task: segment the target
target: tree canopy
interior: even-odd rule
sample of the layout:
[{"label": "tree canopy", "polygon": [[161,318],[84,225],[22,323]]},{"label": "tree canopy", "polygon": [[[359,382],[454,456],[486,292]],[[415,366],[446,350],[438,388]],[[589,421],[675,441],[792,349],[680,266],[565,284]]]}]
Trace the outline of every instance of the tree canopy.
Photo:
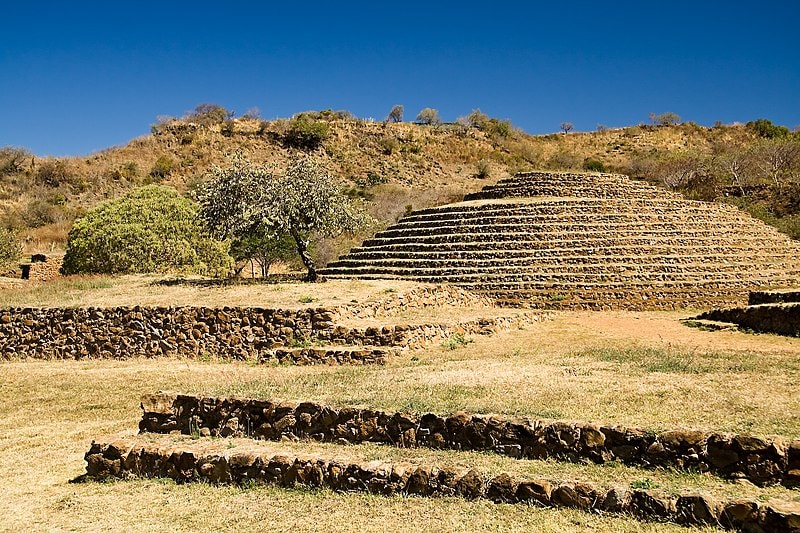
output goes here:
[{"label": "tree canopy", "polygon": [[231,260],[226,251],[226,244],[215,240],[203,232],[197,218],[198,205],[190,199],[182,197],[176,190],[166,186],[152,185],[133,190],[122,198],[100,204],[76,221],[70,232],[62,270],[65,274],[88,273],[139,273],[176,271],[215,275],[221,275],[229,271]]},{"label": "tree canopy", "polygon": [[279,174],[274,168],[250,163],[238,154],[228,169],[216,168],[200,192],[201,216],[209,230],[219,238],[247,239],[256,236],[279,238],[287,234],[293,238],[299,255],[308,271],[307,280],[314,281],[317,277],[316,268],[308,250],[311,234],[330,236],[353,232],[371,221],[363,210],[345,195],[326,171],[310,158],[294,159],[283,174]]}]

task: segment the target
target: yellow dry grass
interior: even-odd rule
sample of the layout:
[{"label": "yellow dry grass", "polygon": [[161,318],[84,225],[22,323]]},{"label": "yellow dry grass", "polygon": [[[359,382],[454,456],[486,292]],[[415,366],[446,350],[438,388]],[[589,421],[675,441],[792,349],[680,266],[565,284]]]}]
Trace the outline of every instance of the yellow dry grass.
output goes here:
[{"label": "yellow dry grass", "polygon": [[[362,531],[450,530],[459,531],[681,531],[676,526],[640,523],[627,518],[447,499],[393,498],[315,491],[178,485],[157,480],[71,485],[66,482],[84,471],[83,456],[93,438],[136,429],[139,395],[161,389],[207,394],[243,394],[382,408],[445,413],[460,409],[476,412],[593,420],[654,428],[680,426],[800,437],[800,400],[795,389],[800,371],[800,339],[732,332],[707,332],[685,327],[676,321],[681,313],[559,313],[555,319],[473,342],[453,351],[439,346],[394,357],[386,367],[284,367],[169,359],[117,361],[14,362],[0,365],[0,476],[4,481],[5,497],[0,500],[0,530],[64,530],[191,531],[195,530]],[[415,460],[475,466],[491,472],[506,471],[525,476],[624,484],[645,481],[664,490],[695,489],[724,497],[743,496],[800,500],[798,490],[737,485],[698,474],[644,470],[618,466],[586,466],[544,462],[525,462],[484,454],[397,449],[372,445],[347,447],[304,443],[269,445],[293,451],[379,460]],[[240,441],[224,442],[223,447],[248,445]]]},{"label": "yellow dry grass", "polygon": [[319,283],[287,282],[253,283],[247,282],[217,283],[204,279],[172,280],[154,275],[128,275],[124,276],[81,276],[62,278],[45,283],[16,284],[12,287],[0,291],[0,307],[34,306],[51,307],[65,306],[78,307],[94,306],[99,307],[126,306],[247,306],[290,309],[306,307],[323,307],[366,302],[385,299],[395,292],[408,290],[421,285],[414,282],[398,280],[332,280]]}]

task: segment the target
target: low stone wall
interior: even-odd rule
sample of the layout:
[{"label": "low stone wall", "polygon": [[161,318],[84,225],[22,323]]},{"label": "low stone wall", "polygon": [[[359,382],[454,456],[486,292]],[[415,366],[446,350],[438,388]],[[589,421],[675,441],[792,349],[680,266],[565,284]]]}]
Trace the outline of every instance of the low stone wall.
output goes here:
[{"label": "low stone wall", "polygon": [[332,327],[330,310],[324,309],[281,310],[238,307],[209,308],[203,307],[133,307],[91,308],[13,308],[0,311],[0,357],[11,359],[28,357],[44,359],[112,358],[149,357],[162,355],[195,356],[206,354],[224,358],[243,359],[256,358],[274,348],[287,346],[312,337],[314,333]]},{"label": "low stone wall", "polygon": [[710,320],[732,323],[754,331],[773,333],[784,335],[800,337],[800,303],[752,305],[747,307],[709,311],[698,316],[699,319]]},{"label": "low stone wall", "polygon": [[264,355],[259,362],[264,363],[276,362],[280,364],[307,365],[330,365],[377,364],[382,365],[386,363],[386,359],[390,350],[366,347],[355,347],[339,348],[323,347],[317,348],[311,347],[309,348],[280,348]]},{"label": "low stone wall", "polygon": [[293,457],[260,452],[256,449],[230,450],[202,448],[202,443],[148,443],[133,439],[120,439],[112,442],[93,442],[86,455],[88,479],[168,477],[180,482],[196,481],[219,484],[261,483],[282,486],[325,487],[336,491],[363,492],[384,495],[400,494],[433,497],[446,496],[470,499],[487,499],[497,503],[526,504],[628,514],[643,520],[669,521],[692,526],[704,525],[769,532],[797,531],[800,523],[800,507],[796,504],[761,503],[753,498],[721,502],[696,492],[673,495],[657,491],[620,487],[604,488],[590,483],[553,481],[545,479],[516,479],[507,474],[489,476],[475,469],[458,469],[406,463],[348,462],[316,456]]},{"label": "low stone wall", "polygon": [[347,408],[338,409],[310,402],[203,397],[164,392],[142,397],[143,416],[139,426],[140,432],[194,434],[226,437],[245,436],[270,440],[310,438],[315,440],[347,443],[378,442],[404,447],[426,447],[462,450],[491,451],[516,458],[537,459],[554,458],[567,461],[603,463],[613,461],[642,466],[688,469],[712,473],[723,477],[746,479],[758,485],[781,483],[796,484],[800,481],[800,439],[790,443],[779,437],[763,437],[684,430],[665,431],[657,434],[634,428],[579,422],[550,421],[459,413],[448,416],[432,414],[389,413],[375,410]]},{"label": "low stone wall", "polygon": [[363,328],[333,325],[338,313],[336,308],[309,308],[297,310],[286,310],[249,307],[133,307],[91,308],[14,308],[0,310],[0,361],[26,358],[49,359],[116,358],[167,356],[195,357],[204,356],[244,360],[265,360],[275,357],[275,349],[303,345],[356,345],[407,348],[420,348],[432,343],[441,342],[456,333],[486,335],[525,324],[539,319],[541,315],[532,314],[474,320],[454,325],[430,324],[402,324]]},{"label": "low stone wall", "polygon": [[756,305],[776,303],[791,303],[800,302],[800,289],[786,289],[784,290],[758,291],[753,291],[749,292],[748,305],[752,306]]}]

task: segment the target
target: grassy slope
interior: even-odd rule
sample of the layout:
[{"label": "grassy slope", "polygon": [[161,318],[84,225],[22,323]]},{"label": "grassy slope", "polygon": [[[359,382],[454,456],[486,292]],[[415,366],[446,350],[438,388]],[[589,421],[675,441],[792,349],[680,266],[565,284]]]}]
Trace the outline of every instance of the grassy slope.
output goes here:
[{"label": "grassy slope", "polygon": [[[314,154],[355,194],[371,199],[370,210],[385,223],[392,223],[410,207],[418,209],[459,199],[462,195],[515,172],[543,168],[580,168],[586,159],[594,159],[615,170],[630,172],[633,161],[653,153],[691,151],[708,154],[717,141],[747,142],[753,135],[740,126],[708,129],[686,124],[672,127],[636,127],[587,133],[558,134],[534,137],[516,130],[505,138],[472,128],[465,130],[446,125],[436,127],[403,123],[389,124],[337,119],[329,121],[330,135]],[[46,160],[25,161],[24,172],[0,178],[0,210],[7,223],[24,229],[27,253],[63,249],[72,218],[99,201],[117,196],[151,179],[147,176],[159,157],[168,157],[175,165],[166,182],[185,192],[202,182],[211,165],[226,165],[229,154],[239,149],[253,160],[267,162],[282,167],[298,150],[284,148],[280,140],[288,122],[280,120],[269,123],[237,118],[231,135],[222,135],[219,124],[190,131],[176,127],[161,128],[160,133],[142,136],[121,147],[114,147],[89,156],[64,160],[71,177],[49,187],[34,178]],[[38,208],[51,222],[32,229]],[[336,250],[320,250],[323,261],[353,242],[335,245]],[[477,178],[480,165],[488,167],[489,177]]]}]

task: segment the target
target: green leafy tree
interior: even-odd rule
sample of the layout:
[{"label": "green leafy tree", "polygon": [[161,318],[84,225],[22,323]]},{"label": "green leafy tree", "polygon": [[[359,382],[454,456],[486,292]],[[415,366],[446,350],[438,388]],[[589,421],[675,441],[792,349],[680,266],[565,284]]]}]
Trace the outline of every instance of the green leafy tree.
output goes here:
[{"label": "green leafy tree", "polygon": [[199,207],[196,202],[182,196],[174,189],[164,186],[152,185],[133,190],[122,198],[100,204],[76,221],[70,231],[62,270],[64,274],[91,273],[140,273],[178,271],[214,275],[226,274],[232,263],[227,253],[226,244],[215,240],[203,232],[197,217]]},{"label": "green leafy tree", "polygon": [[439,115],[438,110],[431,108],[423,108],[419,113],[416,118],[417,122],[424,124],[439,124],[441,121]]},{"label": "green leafy tree", "polygon": [[756,134],[760,137],[769,139],[787,137],[791,131],[786,127],[773,124],[769,119],[759,119],[757,120],[746,123],[745,127]]},{"label": "green leafy tree", "polygon": [[230,247],[229,253],[237,264],[236,275],[240,274],[248,262],[251,268],[251,277],[255,277],[255,265],[259,266],[261,278],[267,278],[270,266],[277,261],[288,261],[296,257],[296,249],[294,241],[289,235],[277,235],[263,231],[249,234],[233,240]]},{"label": "green leafy tree", "polygon": [[254,236],[273,236],[277,238],[287,234],[294,240],[296,251],[307,269],[307,281],[317,280],[316,266],[308,250],[311,235],[335,236],[347,232],[351,233],[369,223],[370,219],[363,210],[347,197],[328,174],[316,162],[305,158],[293,160],[282,176],[269,167],[254,165],[238,155],[229,169],[216,168],[200,193],[201,215],[208,229],[221,238],[245,239]]}]

